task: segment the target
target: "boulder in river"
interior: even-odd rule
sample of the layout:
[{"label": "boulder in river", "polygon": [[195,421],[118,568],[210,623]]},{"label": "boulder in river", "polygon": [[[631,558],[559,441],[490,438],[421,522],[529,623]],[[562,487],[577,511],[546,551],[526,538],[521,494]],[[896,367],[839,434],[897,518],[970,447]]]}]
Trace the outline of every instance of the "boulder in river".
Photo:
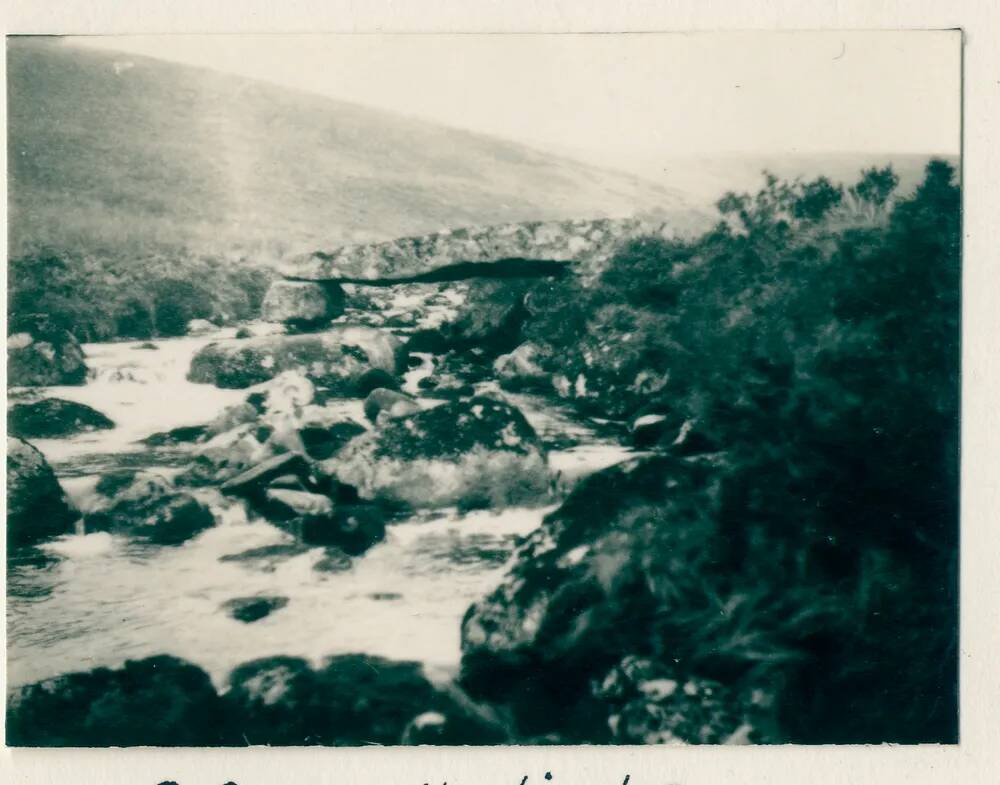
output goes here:
[{"label": "boulder in river", "polygon": [[102,498],[97,506],[88,512],[85,519],[86,528],[90,531],[105,531],[139,537],[157,545],[176,545],[184,542],[200,532],[214,525],[214,516],[207,506],[190,494],[173,488],[166,479],[151,472],[124,471],[104,476],[95,489]]},{"label": "boulder in river", "polygon": [[8,433],[23,438],[63,438],[85,432],[115,428],[114,422],[100,412],[86,405],[57,398],[47,398],[35,402],[16,404],[8,411]]},{"label": "boulder in river", "polygon": [[272,429],[250,422],[217,435],[197,446],[191,464],[174,478],[177,486],[198,487],[219,485],[273,456],[275,452],[266,444]]},{"label": "boulder in river", "polygon": [[320,327],[344,312],[344,293],[340,286],[333,284],[324,285],[320,283],[284,280],[275,280],[270,285],[262,303],[262,319],[269,322],[279,322],[302,328]]},{"label": "boulder in river", "polygon": [[177,658],[162,655],[125,663],[120,669],[97,668],[91,671],[70,673],[19,688],[7,700],[7,744],[14,746],[70,747],[147,746],[214,746],[227,744],[222,700],[218,696],[208,675],[198,667]]},{"label": "boulder in river", "polygon": [[36,544],[52,537],[73,532],[74,522],[81,517],[70,505],[53,471],[41,453],[30,444],[16,437],[8,437],[7,448],[6,502],[7,506],[7,542],[10,549]]},{"label": "boulder in river", "polygon": [[343,246],[328,252],[319,251],[286,259],[281,266],[282,273],[295,278],[381,285],[408,282],[429,282],[479,277],[531,277],[558,274],[570,263],[584,275],[596,274],[624,240],[659,229],[635,219],[599,219],[591,220],[536,222],[453,229],[425,235],[369,244]]},{"label": "boulder in river", "polygon": [[213,343],[202,348],[193,358],[187,379],[191,382],[213,384],[221,388],[240,389],[267,381],[286,371],[296,371],[318,386],[326,388],[335,394],[350,396],[354,394],[360,379],[372,369],[380,369],[389,373],[396,373],[401,342],[393,335],[373,328],[355,327],[336,327],[321,333],[312,334],[267,336],[235,342]]},{"label": "boulder in river", "polygon": [[206,319],[191,319],[186,326],[186,334],[190,336],[200,336],[209,335],[219,330],[218,325]]},{"label": "boulder in river", "polygon": [[236,620],[247,624],[255,622],[268,616],[275,611],[285,607],[288,603],[288,598],[280,596],[255,596],[235,598],[224,603],[223,608],[230,616]]},{"label": "boulder in river", "polygon": [[297,431],[307,455],[314,460],[324,460],[333,456],[356,436],[365,432],[366,428],[362,425],[352,420],[345,418],[332,423],[313,421],[308,421]]},{"label": "boulder in river", "polygon": [[412,719],[433,711],[450,720],[451,733],[440,744],[497,743],[503,740],[502,733],[467,710],[428,680],[418,663],[393,661],[371,655],[349,654],[330,658],[317,670],[301,659],[292,657],[274,657],[246,663],[233,671],[224,697],[233,725],[231,735],[252,744],[348,746],[370,744],[399,745]]},{"label": "boulder in river", "polygon": [[333,547],[350,556],[360,555],[384,539],[386,530],[384,516],[378,506],[370,504],[338,504],[330,515],[315,515],[303,516],[300,520],[299,531],[302,541],[309,544]]},{"label": "boulder in river", "polygon": [[271,480],[285,475],[293,475],[307,482],[310,476],[310,467],[307,461],[302,455],[295,453],[283,453],[269,457],[226,481],[221,485],[220,490],[227,495],[247,496],[264,493]]},{"label": "boulder in river", "polygon": [[359,436],[323,465],[325,471],[352,486],[365,498],[405,507],[429,509],[456,505],[471,508],[540,504],[549,500],[550,480],[548,467],[536,434],[521,412],[504,402],[483,396],[464,401],[455,401],[405,417],[385,421],[377,430]]},{"label": "boulder in river", "polygon": [[178,426],[168,431],[155,433],[141,440],[142,444],[151,447],[163,447],[194,443],[200,441],[208,435],[208,427],[204,425]]},{"label": "boulder in river", "polygon": [[83,351],[75,336],[41,316],[32,318],[23,318],[12,324],[7,344],[8,357],[7,364],[8,375],[7,382],[10,387],[28,386],[83,385],[88,374]]},{"label": "boulder in river", "polygon": [[551,377],[542,367],[539,360],[541,352],[538,346],[530,341],[518,346],[510,352],[497,358],[493,363],[494,374],[502,388],[513,391],[553,392]]},{"label": "boulder in river", "polygon": [[364,401],[364,412],[367,419],[374,423],[380,415],[390,418],[404,417],[418,412],[422,409],[415,399],[401,392],[383,388],[379,388],[371,392]]}]

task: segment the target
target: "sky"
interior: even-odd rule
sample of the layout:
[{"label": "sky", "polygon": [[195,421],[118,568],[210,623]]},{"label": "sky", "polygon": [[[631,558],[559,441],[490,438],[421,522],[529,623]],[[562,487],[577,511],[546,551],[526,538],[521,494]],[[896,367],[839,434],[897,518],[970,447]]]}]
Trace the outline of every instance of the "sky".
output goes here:
[{"label": "sky", "polygon": [[837,32],[562,35],[490,35],[126,36],[73,38],[70,42],[217,69],[470,130],[499,136],[608,165],[631,167],[653,158],[697,156],[814,154],[840,152],[957,154],[960,134],[960,38],[957,32],[907,31],[899,32]]}]

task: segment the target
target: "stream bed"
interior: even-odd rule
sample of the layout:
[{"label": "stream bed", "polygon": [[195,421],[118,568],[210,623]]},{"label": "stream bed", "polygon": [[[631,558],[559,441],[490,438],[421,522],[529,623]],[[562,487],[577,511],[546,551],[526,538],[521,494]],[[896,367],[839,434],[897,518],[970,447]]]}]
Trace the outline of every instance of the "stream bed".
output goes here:
[{"label": "stream bed", "polygon": [[[331,654],[362,653],[422,662],[429,673],[453,674],[460,657],[460,621],[468,607],[500,581],[517,539],[537,527],[552,507],[463,513],[451,510],[418,515],[390,526],[386,539],[355,560],[350,569],[338,572],[315,569],[324,556],[322,548],[306,549],[280,559],[234,560],[225,558],[254,548],[293,543],[290,534],[265,522],[248,520],[242,504],[216,495],[216,526],[177,547],[155,547],[105,533],[66,535],[42,546],[43,555],[8,563],[8,689],[71,671],[120,666],[125,660],[172,653],[203,668],[221,688],[234,666],[257,658],[279,654],[304,657],[316,663]],[[190,460],[185,447],[151,449],[137,442],[153,433],[205,422],[246,395],[247,390],[226,390],[185,381],[190,359],[207,342],[232,339],[232,329],[203,337],[84,345],[91,376],[85,386],[11,390],[11,401],[58,397],[86,404],[111,417],[117,427],[69,438],[31,440],[47,457],[73,503],[84,509],[102,472],[125,467],[148,468],[169,474]],[[532,396],[509,396],[545,440],[573,442],[573,447],[549,451],[549,463],[568,481],[622,460],[630,452],[554,406]],[[287,598],[287,604],[249,625],[231,618],[223,605],[232,599],[261,595]],[[343,401],[345,412],[360,416],[361,401]]]}]

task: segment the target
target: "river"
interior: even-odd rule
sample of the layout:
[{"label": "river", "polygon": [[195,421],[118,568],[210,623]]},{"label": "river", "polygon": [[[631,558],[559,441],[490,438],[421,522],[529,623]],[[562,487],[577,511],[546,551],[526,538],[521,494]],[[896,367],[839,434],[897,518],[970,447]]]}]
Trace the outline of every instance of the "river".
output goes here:
[{"label": "river", "polygon": [[[423,662],[429,673],[453,674],[459,660],[460,622],[467,607],[498,583],[517,539],[537,527],[550,508],[424,514],[391,526],[385,541],[358,558],[347,572],[329,572],[313,569],[325,554],[319,547],[276,560],[228,561],[220,558],[261,546],[292,542],[286,531],[259,521],[248,521],[241,503],[212,494],[217,525],[177,547],[148,546],[105,533],[79,533],[44,544],[44,556],[8,563],[8,689],[68,672],[121,665],[125,660],[170,653],[203,667],[221,688],[234,666],[256,658],[279,654],[305,657],[317,664],[325,656],[355,652]],[[31,440],[47,457],[74,504],[86,510],[101,473],[126,466],[149,468],[171,475],[188,460],[185,448],[151,449],[137,442],[153,433],[205,422],[248,393],[186,382],[191,356],[209,341],[232,339],[233,329],[208,336],[158,340],[146,349],[141,341],[84,345],[90,376],[87,385],[10,391],[11,400],[58,397],[86,404],[111,417],[117,427],[70,438]],[[550,464],[568,480],[622,460],[629,452],[561,410],[530,396],[511,396],[544,438],[577,444],[549,452]],[[288,604],[250,625],[231,618],[223,606],[231,599],[258,595],[286,597]],[[407,376],[409,390],[429,366],[430,358]],[[343,409],[360,417],[361,401],[344,401]]]}]

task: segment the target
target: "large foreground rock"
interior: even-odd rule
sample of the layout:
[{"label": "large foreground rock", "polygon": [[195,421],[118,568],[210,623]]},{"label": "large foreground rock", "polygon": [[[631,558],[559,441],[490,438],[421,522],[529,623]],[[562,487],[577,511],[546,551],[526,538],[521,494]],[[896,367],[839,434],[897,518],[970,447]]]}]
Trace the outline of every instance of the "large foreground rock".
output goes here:
[{"label": "large foreground rock", "polygon": [[344,292],[337,284],[322,285],[318,283],[277,280],[271,283],[262,303],[262,319],[271,322],[279,322],[306,328],[321,325],[342,314],[344,310]]},{"label": "large foreground rock", "polygon": [[662,225],[652,226],[633,219],[601,219],[555,222],[534,222],[459,229],[371,244],[346,246],[327,252],[320,251],[290,258],[283,263],[281,270],[286,275],[302,279],[383,284],[420,281],[451,280],[480,276],[495,277],[533,277],[558,273],[561,266],[571,262],[576,270],[586,275],[598,271],[621,242],[635,236],[663,230]]},{"label": "large foreground rock", "polygon": [[499,507],[545,503],[549,498],[550,478],[546,460],[533,429],[520,412],[504,402],[484,397],[477,397],[464,401],[455,401],[402,418],[382,420],[376,430],[359,436],[323,465],[324,469],[358,490],[362,497],[400,506],[429,509],[456,505],[466,508]]},{"label": "large foreground rock", "polygon": [[87,369],[82,348],[74,336],[67,331],[57,327],[42,316],[31,320],[22,320],[16,325],[12,325],[7,344],[8,358],[8,385],[14,387],[23,386],[78,385],[86,383]]},{"label": "large foreground rock", "polygon": [[409,724],[417,718],[432,713],[439,715],[448,731],[434,741],[441,744],[481,744],[503,742],[503,732],[496,726],[462,706],[448,694],[436,688],[423,673],[419,663],[393,661],[373,656],[356,654],[333,657],[315,671],[303,660],[291,657],[275,657],[243,664],[230,675],[230,687],[224,697],[233,726],[231,735],[253,744],[342,746],[371,744],[394,745],[415,738]]},{"label": "large foreground rock", "polygon": [[34,402],[14,405],[8,412],[8,433],[23,438],[57,438],[70,436],[89,431],[111,429],[115,427],[114,422],[100,412],[86,405],[57,398],[50,398]]},{"label": "large foreground rock", "polygon": [[[703,594],[712,569],[719,493],[712,468],[670,457],[631,460],[588,477],[519,547],[510,572],[496,590],[468,610],[462,625],[462,683],[473,695],[509,705],[516,719],[519,732],[527,736],[557,732],[563,742],[723,741],[749,721],[754,740],[770,740],[759,720],[750,718],[753,692],[761,685],[734,677],[726,692],[712,690],[700,668],[726,673],[725,655],[715,648],[730,631],[708,636],[711,645],[700,651],[691,638],[706,632],[688,630],[683,638],[670,638],[671,623],[683,630],[685,614],[700,614],[714,595],[712,589]],[[631,658],[655,655],[653,662],[638,669],[628,667]],[[714,624],[719,612],[706,611],[703,618]],[[672,719],[678,706],[689,716]]]},{"label": "large foreground rock", "polygon": [[226,743],[222,701],[218,697],[207,674],[195,666],[173,657],[158,656],[138,661],[129,661],[120,669],[98,668],[88,672],[71,673],[20,688],[8,698],[7,743],[13,746],[80,747],[137,746],[214,746]]},{"label": "large foreground rock", "polygon": [[240,389],[267,381],[286,371],[298,372],[315,384],[337,394],[353,397],[364,374],[377,368],[391,374],[396,373],[401,342],[393,335],[373,328],[353,327],[340,327],[316,334],[269,336],[235,342],[209,344],[199,351],[192,360],[187,379],[191,382],[213,384],[221,388]]},{"label": "large foreground rock", "polygon": [[8,547],[12,549],[41,542],[51,537],[72,532],[74,523],[80,516],[70,505],[54,473],[42,454],[35,448],[19,438],[8,437],[7,442],[6,508],[7,512],[6,522]]}]

